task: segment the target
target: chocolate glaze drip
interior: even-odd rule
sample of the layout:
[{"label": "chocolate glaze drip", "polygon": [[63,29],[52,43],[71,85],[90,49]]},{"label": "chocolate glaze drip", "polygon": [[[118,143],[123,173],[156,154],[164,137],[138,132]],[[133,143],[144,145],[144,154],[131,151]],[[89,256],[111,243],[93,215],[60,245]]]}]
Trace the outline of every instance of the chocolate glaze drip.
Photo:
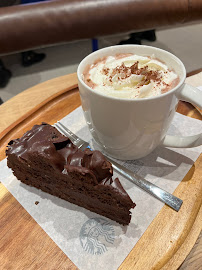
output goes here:
[{"label": "chocolate glaze drip", "polygon": [[84,152],[84,156],[82,162],[82,166],[86,167],[93,171],[97,178],[99,182],[104,179],[112,176],[113,174],[113,170],[111,164],[111,163],[106,160],[101,152],[94,150],[96,151],[91,151],[90,149],[86,149]]}]

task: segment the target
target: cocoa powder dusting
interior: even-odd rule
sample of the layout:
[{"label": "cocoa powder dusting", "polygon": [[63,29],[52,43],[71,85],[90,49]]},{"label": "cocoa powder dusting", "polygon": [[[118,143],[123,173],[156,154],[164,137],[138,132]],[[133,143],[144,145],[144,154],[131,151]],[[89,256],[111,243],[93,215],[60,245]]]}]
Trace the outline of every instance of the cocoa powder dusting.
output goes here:
[{"label": "cocoa powder dusting", "polygon": [[[138,66],[139,62],[137,60],[132,66],[128,67],[127,68],[123,62],[120,66],[119,66],[113,69],[109,78],[110,82],[112,82],[112,80],[113,76],[118,75],[118,80],[122,80],[127,78],[131,76],[132,74],[139,75],[143,75],[143,78],[141,82],[142,85],[149,84],[151,80],[155,81],[156,82],[160,82],[162,78],[162,77],[159,71],[155,71],[151,70],[148,69],[148,66],[146,66],[142,68],[138,68]],[[109,70],[106,70],[106,68],[102,70],[104,74],[107,75],[109,74]],[[120,75],[121,73],[121,77]]]},{"label": "cocoa powder dusting", "polygon": [[136,74],[136,73],[138,70],[138,66],[139,62],[138,61],[136,62],[130,67],[131,71],[132,74]]},{"label": "cocoa powder dusting", "polygon": [[103,68],[103,72],[105,76],[106,74],[106,77],[109,73],[109,68]]}]

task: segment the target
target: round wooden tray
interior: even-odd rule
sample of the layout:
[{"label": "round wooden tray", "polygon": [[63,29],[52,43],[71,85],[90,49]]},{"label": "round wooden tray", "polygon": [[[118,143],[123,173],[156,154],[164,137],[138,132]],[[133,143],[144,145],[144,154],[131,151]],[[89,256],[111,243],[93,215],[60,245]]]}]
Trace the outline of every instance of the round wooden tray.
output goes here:
[{"label": "round wooden tray", "polygon": [[[202,210],[201,206],[202,198],[202,154],[173,193],[184,201],[180,211],[176,212],[166,206],[163,207],[146,231],[121,265],[119,269],[177,269],[182,263],[194,245],[201,231]],[[1,183],[0,185],[0,198],[1,242],[0,263],[1,269],[76,269],[76,267],[42,229],[8,191]],[[77,85],[77,79],[75,74],[71,74],[48,81],[31,88],[16,96],[4,104],[0,106],[0,160],[4,159],[6,146],[10,140],[21,136],[35,124],[39,124],[45,122],[52,124],[61,119],[80,105],[80,100]],[[200,114],[192,105],[180,102],[178,107],[178,111],[186,115],[201,119]]]}]

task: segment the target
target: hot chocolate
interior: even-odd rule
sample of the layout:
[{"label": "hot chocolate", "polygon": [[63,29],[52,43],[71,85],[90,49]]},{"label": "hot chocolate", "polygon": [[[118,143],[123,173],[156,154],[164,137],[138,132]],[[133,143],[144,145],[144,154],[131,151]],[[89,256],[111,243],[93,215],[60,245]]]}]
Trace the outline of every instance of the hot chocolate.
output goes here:
[{"label": "hot chocolate", "polygon": [[94,90],[106,95],[114,97],[130,99],[134,99],[152,97],[160,95],[174,88],[179,82],[179,78],[175,72],[167,67],[162,61],[155,58],[155,56],[141,56],[129,53],[127,54],[117,54],[114,56],[108,56],[97,60],[91,65],[87,66],[83,73],[83,79],[86,84]]}]

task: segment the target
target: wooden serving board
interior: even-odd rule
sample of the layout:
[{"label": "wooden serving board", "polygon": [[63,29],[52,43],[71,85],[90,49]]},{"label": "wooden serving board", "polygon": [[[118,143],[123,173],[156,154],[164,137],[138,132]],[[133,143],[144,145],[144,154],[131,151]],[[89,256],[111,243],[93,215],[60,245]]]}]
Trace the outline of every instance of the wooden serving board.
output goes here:
[{"label": "wooden serving board", "polygon": [[[174,195],[180,197],[184,202],[179,212],[174,211],[165,205],[121,265],[119,269],[138,269],[142,270],[151,269],[177,269],[182,263],[194,245],[200,233],[202,224],[202,154],[192,167],[186,176],[174,192]],[[1,183],[0,186],[0,269],[13,269],[17,270],[28,269],[76,269],[76,267],[26,211]],[[0,160],[5,159],[5,151],[7,143],[12,139],[20,137],[35,124],[39,124],[45,122],[52,124],[59,120],[71,112],[80,105],[80,100],[77,85],[77,79],[75,74],[72,74],[54,79],[35,86],[23,92],[0,106]],[[192,106],[186,103],[180,102],[178,107],[178,111],[186,115],[200,119],[202,118],[199,112]]]}]

